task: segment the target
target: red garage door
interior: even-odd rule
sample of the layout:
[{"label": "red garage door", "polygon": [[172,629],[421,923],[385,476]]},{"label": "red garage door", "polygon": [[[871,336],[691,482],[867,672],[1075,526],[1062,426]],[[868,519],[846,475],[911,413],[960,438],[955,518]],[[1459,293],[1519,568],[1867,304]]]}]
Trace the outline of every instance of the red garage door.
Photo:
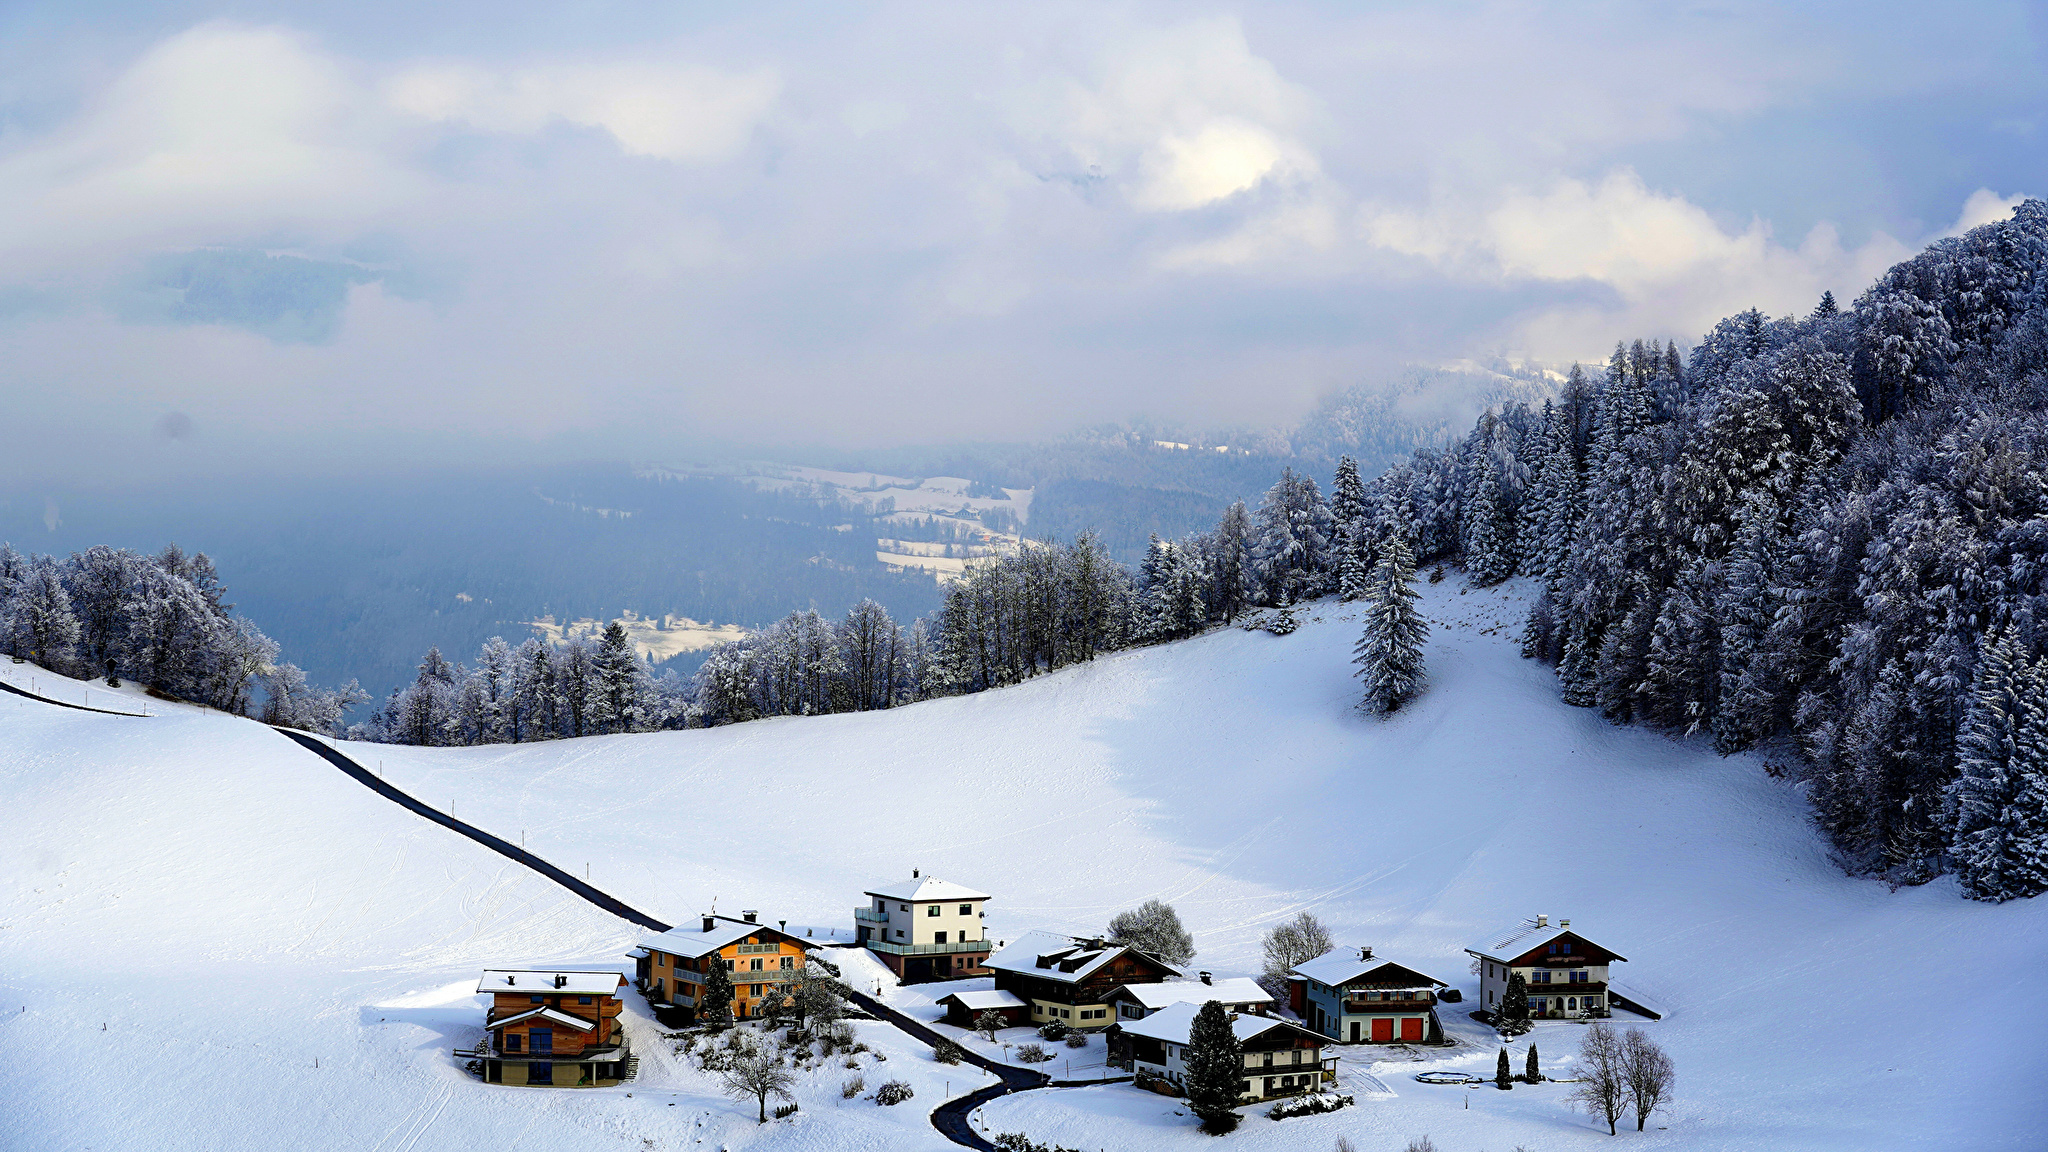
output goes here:
[{"label": "red garage door", "polygon": [[1424,1040],[1424,1020],[1411,1017],[1402,1019],[1400,1032],[1402,1041],[1417,1042]]},{"label": "red garage door", "polygon": [[1383,1043],[1392,1042],[1394,1035],[1394,1020],[1387,1018],[1376,1018],[1371,1021],[1371,1038],[1374,1043]]}]

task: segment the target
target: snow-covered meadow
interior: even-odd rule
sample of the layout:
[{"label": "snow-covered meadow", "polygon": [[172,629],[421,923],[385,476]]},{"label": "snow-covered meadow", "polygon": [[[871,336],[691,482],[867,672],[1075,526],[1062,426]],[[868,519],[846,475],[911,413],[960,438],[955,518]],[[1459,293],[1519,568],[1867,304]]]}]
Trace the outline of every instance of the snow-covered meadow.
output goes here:
[{"label": "snow-covered meadow", "polygon": [[[1308,907],[1357,944],[1473,991],[1464,944],[1522,915],[1549,912],[1627,956],[1616,981],[1668,1012],[1649,1028],[1678,1062],[1678,1095],[1660,1130],[1623,1139],[1685,1149],[2038,1148],[2048,1061],[2030,1035],[2048,1003],[2035,967],[2048,948],[2048,905],[1967,903],[1945,881],[1895,892],[1836,870],[1792,790],[1751,757],[1730,758],[1559,705],[1549,672],[1516,656],[1517,590],[1465,591],[1456,577],[1423,588],[1434,631],[1429,694],[1385,723],[1352,711],[1350,609],[1325,603],[1287,638],[1234,630],[1111,657],[1010,689],[879,713],[773,720],[719,729],[462,750],[351,745],[349,753],[424,800],[527,847],[636,906],[675,921],[711,906],[848,934],[863,887],[919,869],[990,892],[990,933],[1099,930],[1114,911],[1155,895],[1178,906],[1209,970],[1251,972],[1264,927]],[[94,715],[0,698],[1,993],[21,1002],[0,1024],[9,1131],[38,1148],[608,1148],[726,1146],[945,1147],[925,1113],[973,1073],[939,1065],[884,1024],[861,1029],[919,1096],[891,1110],[838,1098],[837,1078],[805,1088],[798,1121],[764,1128],[663,1051],[636,1003],[642,1079],[614,1091],[489,1088],[460,1073],[448,1053],[478,1034],[474,974],[487,964],[619,966],[637,933],[551,884],[387,803],[260,725],[172,708],[148,719]],[[1354,1109],[1279,1123],[1254,1115],[1231,1141],[1271,1148],[1328,1148],[1340,1132],[1368,1152],[1428,1133],[1443,1151],[1586,1146],[1608,1139],[1552,1085],[1503,1092],[1417,1085],[1411,1073],[1436,1066],[1491,1072],[1491,1036],[1446,1006],[1447,1024],[1472,1043],[1451,1050],[1338,1048]],[[986,1126],[1085,1148],[1138,1149],[1201,1140],[1172,1100],[1115,1087],[1029,1092],[984,1107]],[[1532,1033],[1552,1074],[1564,1074],[1578,1025],[1551,1023]],[[929,988],[896,994],[914,1013]]]}]

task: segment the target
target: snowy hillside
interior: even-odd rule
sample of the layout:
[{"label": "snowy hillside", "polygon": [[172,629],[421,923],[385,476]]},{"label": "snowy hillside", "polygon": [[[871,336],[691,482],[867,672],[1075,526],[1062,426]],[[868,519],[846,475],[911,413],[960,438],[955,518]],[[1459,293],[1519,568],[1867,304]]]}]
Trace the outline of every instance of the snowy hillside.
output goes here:
[{"label": "snowy hillside", "polygon": [[[2048,1005],[2034,966],[2048,946],[2048,904],[1960,901],[1948,882],[1895,892],[1839,873],[1804,820],[1800,799],[1749,758],[1727,759],[1558,704],[1550,672],[1515,655],[1516,591],[1461,592],[1456,577],[1425,588],[1434,682],[1429,694],[1388,723],[1352,712],[1350,609],[1325,604],[1288,638],[1235,630],[1101,660],[1017,687],[896,710],[523,746],[447,749],[347,745],[349,753],[425,801],[517,842],[666,920],[717,907],[847,931],[862,888],[916,867],[991,893],[990,934],[1004,940],[1027,928],[1087,931],[1150,895],[1174,902],[1196,935],[1199,968],[1249,972],[1266,925],[1312,907],[1340,936],[1472,991],[1464,944],[1535,911],[1565,917],[1628,957],[1615,979],[1667,1013],[1649,1027],[1677,1061],[1680,1092],[1663,1130],[1627,1140],[1685,1149],[2038,1148],[2044,1058],[2030,1033]],[[148,719],[85,714],[0,697],[0,973],[18,1014],[0,1018],[10,1130],[44,1133],[30,1147],[121,1149],[200,1147],[525,1148],[694,1147],[697,1116],[713,1115],[705,1146],[946,1148],[924,1115],[971,1074],[935,1065],[883,1024],[863,1028],[920,1093],[897,1109],[843,1106],[828,1084],[806,1089],[799,1123],[760,1130],[691,1070],[654,1058],[629,1088],[568,1093],[488,1088],[462,1075],[447,1051],[476,1037],[475,972],[488,963],[618,966],[635,933],[546,882],[394,807],[259,725],[178,710]],[[1587,1147],[1606,1140],[1551,1087],[1476,1092],[1415,1084],[1421,1066],[1491,1071],[1494,1047],[1476,1045],[1373,1066],[1386,1051],[1339,1047],[1357,1108],[1279,1124],[1255,1116],[1228,1145],[1326,1149],[1340,1132],[1368,1152],[1429,1132],[1442,1150]],[[1167,1099],[1109,1088],[1023,1094],[983,1109],[989,1127],[1092,1148],[1213,1147]],[[1559,1022],[1532,1034],[1560,1075],[1578,1026]],[[652,1022],[628,1020],[653,1058]],[[1370,1072],[1396,1095],[1367,1099]]]}]

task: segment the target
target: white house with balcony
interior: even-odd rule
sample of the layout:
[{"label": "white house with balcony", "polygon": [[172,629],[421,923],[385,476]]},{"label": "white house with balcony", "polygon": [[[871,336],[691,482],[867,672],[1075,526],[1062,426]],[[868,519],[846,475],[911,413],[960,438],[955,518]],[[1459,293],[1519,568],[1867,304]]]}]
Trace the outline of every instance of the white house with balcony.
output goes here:
[{"label": "white house with balcony", "polygon": [[1466,949],[1480,977],[1481,1006],[1488,1012],[1497,1011],[1513,976],[1520,975],[1526,986],[1531,1018],[1604,1018],[1616,1006],[1656,1019],[1658,1014],[1633,1002],[1612,988],[1609,965],[1627,958],[1594,942],[1573,927],[1570,918],[1553,922],[1546,914],[1541,914],[1504,928]]},{"label": "white house with balcony", "polygon": [[984,907],[989,895],[915,871],[908,881],[880,884],[866,891],[869,904],[854,911],[857,942],[870,950],[906,984],[987,975],[984,963],[992,948],[983,931]]}]

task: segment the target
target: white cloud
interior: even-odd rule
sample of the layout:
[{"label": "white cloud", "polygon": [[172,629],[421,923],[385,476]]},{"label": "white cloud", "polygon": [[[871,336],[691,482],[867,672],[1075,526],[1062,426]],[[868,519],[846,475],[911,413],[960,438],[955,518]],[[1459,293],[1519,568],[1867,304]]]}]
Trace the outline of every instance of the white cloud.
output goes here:
[{"label": "white cloud", "polygon": [[1622,168],[1594,183],[1559,177],[1542,190],[1508,189],[1488,204],[1440,204],[1426,211],[1376,208],[1363,213],[1362,231],[1374,245],[1427,260],[1465,279],[1499,282],[1592,283],[1610,290],[1613,302],[1546,309],[1521,321],[1511,338],[1532,354],[1559,358],[1595,354],[1623,331],[1685,337],[1696,335],[1720,317],[1754,306],[1775,313],[1804,312],[1826,289],[1850,296],[1910,249],[1881,232],[1853,250],[1843,248],[1833,224],[1817,224],[1797,246],[1781,245],[1761,219],[1731,231],[1686,198],[1650,190],[1632,170]]},{"label": "white cloud", "polygon": [[2027,198],[2023,195],[2001,196],[1987,188],[1980,188],[1967,198],[1958,218],[1948,234],[1959,234],[1976,227],[2009,218],[2021,202]]},{"label": "white cloud", "polygon": [[1182,211],[1204,207],[1270,182],[1311,179],[1319,169],[1314,154],[1297,136],[1314,103],[1303,90],[1285,80],[1269,60],[1253,53],[1236,19],[1209,19],[1169,29],[1139,29],[1115,40],[1096,64],[1096,76],[1069,86],[1063,121],[1053,128],[1082,163],[1123,177],[1131,204],[1148,211]]},{"label": "white cloud", "polygon": [[776,99],[781,83],[772,71],[726,73],[704,68],[634,64],[558,66],[495,70],[472,64],[416,66],[395,77],[387,88],[392,106],[411,115],[501,133],[532,133],[559,121],[604,129],[627,154],[679,161],[706,161],[724,158],[740,148]]},{"label": "white cloud", "polygon": [[12,276],[31,271],[35,261],[70,261],[80,250],[137,242],[171,245],[214,242],[227,229],[245,233],[288,223],[360,222],[416,192],[420,185],[386,155],[376,125],[362,118],[347,70],[290,31],[213,22],[172,37],[155,46],[108,87],[76,120],[52,134],[23,142],[0,157],[0,252],[9,255]]}]

